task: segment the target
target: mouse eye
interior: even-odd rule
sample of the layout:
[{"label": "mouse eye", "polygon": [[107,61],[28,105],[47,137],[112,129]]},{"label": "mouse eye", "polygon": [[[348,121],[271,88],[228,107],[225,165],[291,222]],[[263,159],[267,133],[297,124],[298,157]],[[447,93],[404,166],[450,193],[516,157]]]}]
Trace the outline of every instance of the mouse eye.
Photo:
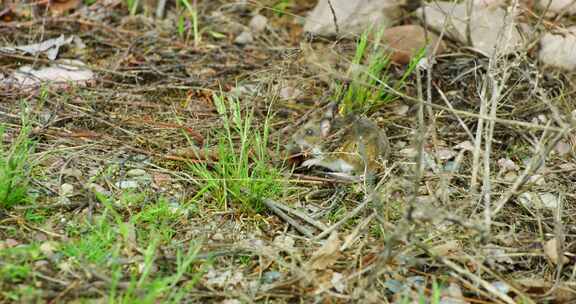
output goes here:
[{"label": "mouse eye", "polygon": [[313,131],[312,129],[306,129],[305,131],[305,135],[310,136],[312,136],[314,132]]}]

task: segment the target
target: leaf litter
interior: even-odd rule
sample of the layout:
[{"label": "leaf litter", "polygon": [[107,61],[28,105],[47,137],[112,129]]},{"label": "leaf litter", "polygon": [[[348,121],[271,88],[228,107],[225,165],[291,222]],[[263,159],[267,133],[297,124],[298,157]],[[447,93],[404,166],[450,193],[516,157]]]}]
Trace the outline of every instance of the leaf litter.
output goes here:
[{"label": "leaf litter", "polygon": [[[148,300],[159,302],[284,302],[401,302],[438,298],[440,303],[571,301],[575,298],[573,245],[574,241],[574,132],[570,114],[575,111],[571,74],[538,66],[529,46],[517,47],[516,54],[487,58],[468,48],[462,27],[447,33],[463,39],[444,40],[448,49],[428,64],[434,72],[415,70],[404,79],[404,85],[377,92],[375,100],[395,95],[366,115],[389,133],[391,145],[396,148],[388,165],[377,177],[377,194],[370,195],[367,185],[340,181],[316,169],[291,168],[282,158],[283,147],[294,130],[338,94],[336,90],[365,84],[349,77],[350,65],[367,72],[368,58],[352,64],[359,40],[304,40],[302,16],[313,8],[307,1],[292,1],[286,10],[275,1],[237,3],[229,1],[193,1],[192,11],[168,5],[165,20],[153,20],[147,3],[132,15],[124,2],[101,2],[78,8],[68,17],[14,15],[15,21],[2,21],[3,47],[50,45],[58,53],[46,59],[37,46],[34,54],[1,50],[0,118],[5,131],[2,144],[12,143],[25,121],[31,121],[34,165],[30,184],[31,202],[0,211],[0,297],[1,301]],[[35,75],[32,89],[23,90],[8,86],[6,80],[27,65],[27,75],[58,66],[64,68],[46,78]],[[407,67],[393,63],[385,69],[386,84],[402,78]],[[244,149],[226,150],[241,147],[244,139],[266,137],[266,149],[257,150],[254,141]],[[227,108],[229,122],[219,112],[218,97],[239,108]],[[80,37],[85,47],[53,42],[75,35]],[[522,11],[525,21],[532,25],[550,21]],[[494,47],[479,45],[474,31],[471,44],[491,56]],[[256,175],[263,166],[279,169],[279,175]],[[234,185],[249,177],[253,185],[235,192]],[[252,129],[242,129],[245,115],[253,115]],[[242,32],[251,34],[239,45],[233,43]],[[64,67],[66,60],[76,60],[75,69]],[[239,156],[246,157],[248,166],[241,168]],[[50,86],[47,81],[57,80],[66,85]],[[264,207],[258,204],[267,198],[274,203]],[[193,163],[206,171],[190,169]],[[334,30],[330,19],[325,29]]]}]

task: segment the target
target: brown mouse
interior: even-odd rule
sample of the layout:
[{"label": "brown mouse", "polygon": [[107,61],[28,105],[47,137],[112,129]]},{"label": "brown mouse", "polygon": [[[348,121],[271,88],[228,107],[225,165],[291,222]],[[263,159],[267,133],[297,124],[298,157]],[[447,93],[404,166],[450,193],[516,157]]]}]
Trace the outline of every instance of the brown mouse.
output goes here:
[{"label": "brown mouse", "polygon": [[389,150],[389,143],[385,132],[367,117],[356,115],[348,115],[341,117],[337,115],[338,104],[332,103],[328,105],[328,110],[320,116],[313,117],[295,132],[289,145],[289,152],[303,152],[307,159],[301,164],[307,167],[316,166],[323,167],[344,177],[360,176],[377,173],[381,163],[388,158]]}]

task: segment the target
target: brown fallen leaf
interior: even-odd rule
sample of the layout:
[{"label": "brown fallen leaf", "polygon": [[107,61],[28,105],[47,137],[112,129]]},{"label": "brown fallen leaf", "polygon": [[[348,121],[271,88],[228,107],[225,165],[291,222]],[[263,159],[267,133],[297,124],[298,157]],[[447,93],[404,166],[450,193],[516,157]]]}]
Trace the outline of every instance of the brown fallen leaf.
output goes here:
[{"label": "brown fallen leaf", "polygon": [[423,27],[416,25],[405,25],[388,28],[383,32],[383,41],[391,51],[391,60],[398,64],[408,64],[412,58],[414,58],[423,47],[427,47],[434,51],[438,43],[438,47],[435,54],[440,54],[444,52],[446,48],[445,44],[440,40],[439,42],[439,37],[430,31],[427,34]]},{"label": "brown fallen leaf", "polygon": [[83,1],[79,0],[54,0],[49,2],[49,9],[50,11],[53,16],[61,16],[71,11],[80,7]]},{"label": "brown fallen leaf", "polygon": [[[550,260],[553,264],[557,265],[559,262],[563,264],[567,263],[569,261],[567,257],[561,252],[559,254],[558,249],[558,242],[556,238],[552,238],[545,243],[543,247],[543,250],[545,254]],[[559,257],[561,257],[561,261],[559,261]]]},{"label": "brown fallen leaf", "polygon": [[171,181],[172,180],[170,175],[162,173],[154,173],[152,174],[153,180],[153,185],[158,188],[161,188],[169,184]]},{"label": "brown fallen leaf", "polygon": [[430,251],[436,255],[443,257],[457,255],[459,251],[460,252],[462,247],[460,243],[456,240],[451,240],[442,244],[434,246],[435,247],[430,248]]},{"label": "brown fallen leaf", "polygon": [[209,149],[204,149],[192,146],[188,147],[179,148],[172,150],[169,156],[173,156],[182,158],[186,159],[206,161],[218,161],[219,157],[218,158],[218,153],[215,148]]},{"label": "brown fallen leaf", "polygon": [[333,232],[323,245],[313,254],[308,264],[308,269],[318,270],[322,270],[334,264],[337,260],[339,256],[339,249],[341,245],[341,242],[337,233]]}]

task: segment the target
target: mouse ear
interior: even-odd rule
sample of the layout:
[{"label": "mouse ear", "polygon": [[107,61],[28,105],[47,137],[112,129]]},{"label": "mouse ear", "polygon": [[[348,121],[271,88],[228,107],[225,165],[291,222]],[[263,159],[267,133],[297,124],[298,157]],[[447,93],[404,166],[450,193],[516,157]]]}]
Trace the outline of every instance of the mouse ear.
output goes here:
[{"label": "mouse ear", "polygon": [[320,133],[322,137],[327,137],[330,133],[330,132],[332,125],[331,119],[327,119],[325,118],[321,120],[320,125]]}]

